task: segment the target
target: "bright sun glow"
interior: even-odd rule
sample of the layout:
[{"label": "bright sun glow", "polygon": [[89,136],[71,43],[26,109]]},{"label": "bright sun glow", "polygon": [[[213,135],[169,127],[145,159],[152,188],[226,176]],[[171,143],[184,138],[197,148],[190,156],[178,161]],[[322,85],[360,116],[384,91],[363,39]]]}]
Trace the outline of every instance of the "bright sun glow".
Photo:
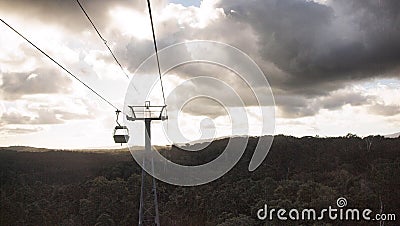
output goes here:
[{"label": "bright sun glow", "polygon": [[110,15],[113,20],[113,27],[117,28],[121,33],[122,35],[131,36],[140,39],[151,39],[152,36],[150,28],[149,29],[150,22],[147,14],[141,14],[134,10],[127,9],[119,7],[115,7],[109,11]]}]

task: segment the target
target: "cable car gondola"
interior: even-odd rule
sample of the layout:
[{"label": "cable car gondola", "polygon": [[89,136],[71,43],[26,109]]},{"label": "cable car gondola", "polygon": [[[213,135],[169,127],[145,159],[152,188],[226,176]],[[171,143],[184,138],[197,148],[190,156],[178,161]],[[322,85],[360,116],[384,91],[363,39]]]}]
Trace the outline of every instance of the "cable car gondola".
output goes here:
[{"label": "cable car gondola", "polygon": [[119,125],[115,127],[114,131],[113,136],[115,143],[120,143],[122,146],[122,143],[127,143],[129,139],[129,131],[127,127],[125,126],[121,126]]},{"label": "cable car gondola", "polygon": [[129,131],[127,127],[125,126],[121,126],[118,121],[118,117],[120,112],[118,109],[116,112],[117,117],[116,122],[117,122],[117,126],[114,129],[113,136],[113,140],[114,138],[115,143],[118,143],[122,145],[123,143],[127,143],[130,137],[129,135]]}]

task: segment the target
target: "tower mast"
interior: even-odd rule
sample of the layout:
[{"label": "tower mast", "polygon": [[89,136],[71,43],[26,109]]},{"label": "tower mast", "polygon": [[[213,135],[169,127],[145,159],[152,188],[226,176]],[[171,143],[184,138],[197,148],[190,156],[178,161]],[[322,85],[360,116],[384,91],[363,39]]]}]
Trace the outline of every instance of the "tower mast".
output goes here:
[{"label": "tower mast", "polygon": [[[145,122],[145,145],[144,156],[142,165],[141,186],[140,204],[139,211],[139,219],[138,226],[153,225],[160,226],[158,206],[157,188],[156,183],[156,179],[148,173],[145,169],[146,166],[150,166],[150,168],[154,176],[154,162],[151,153],[153,151],[151,147],[151,121],[156,120],[162,121],[167,119],[168,117],[163,114],[167,106],[151,106],[150,101],[146,101],[144,106],[129,106],[132,112],[132,116],[126,116],[128,121],[135,121],[140,120]],[[155,108],[162,109],[158,111],[151,111]],[[136,110],[139,108],[145,109],[141,111]]]}]

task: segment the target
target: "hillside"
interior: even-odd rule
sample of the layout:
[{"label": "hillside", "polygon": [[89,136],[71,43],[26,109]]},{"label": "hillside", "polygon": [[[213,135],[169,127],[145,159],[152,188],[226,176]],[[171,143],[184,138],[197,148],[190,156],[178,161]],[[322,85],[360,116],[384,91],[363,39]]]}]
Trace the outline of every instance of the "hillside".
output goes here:
[{"label": "hillside", "polygon": [[[312,207],[317,209],[336,205],[337,197],[346,197],[350,207],[369,208],[378,213],[382,207],[383,212],[400,214],[400,139],[390,139],[379,136],[370,137],[362,139],[354,136],[331,138],[324,138],[276,136],[274,142],[265,162],[255,172],[248,172],[247,168],[258,138],[251,138],[244,155],[238,164],[222,178],[202,186],[192,187],[180,187],[158,182],[161,225],[265,225],[256,216],[257,210],[267,203],[270,207],[299,208]],[[137,225],[140,188],[140,169],[127,151],[109,152],[86,152],[51,150],[32,151],[25,147],[0,148],[1,188],[1,200],[0,225]],[[227,138],[213,142],[207,150],[195,153],[183,151],[175,147],[161,152],[174,161],[189,164],[200,164],[215,158],[227,143]],[[275,221],[267,222],[273,225],[294,225],[291,221]],[[339,224],[327,220],[318,222],[318,225]],[[377,222],[362,222],[362,225],[377,225]],[[340,222],[340,225],[354,225],[354,222]],[[399,222],[385,222],[385,225],[399,225]],[[301,222],[307,226],[311,222]]]}]

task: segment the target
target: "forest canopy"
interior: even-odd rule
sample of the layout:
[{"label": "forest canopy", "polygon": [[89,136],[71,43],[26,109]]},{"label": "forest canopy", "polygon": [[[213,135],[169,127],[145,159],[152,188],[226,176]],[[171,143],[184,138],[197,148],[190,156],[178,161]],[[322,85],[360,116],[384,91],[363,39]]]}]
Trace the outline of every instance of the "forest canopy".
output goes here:
[{"label": "forest canopy", "polygon": [[[271,150],[263,164],[254,172],[248,172],[248,165],[258,138],[250,138],[245,154],[236,166],[220,179],[204,185],[193,187],[182,187],[170,185],[162,182],[157,182],[161,225],[263,225],[267,222],[257,219],[256,212],[266,204],[272,208],[325,208],[330,205],[335,205],[337,197],[346,197],[350,207],[369,208],[375,212],[396,213],[398,217],[400,213],[400,149],[400,138],[391,139],[378,136],[362,138],[350,134],[346,136],[334,138],[275,136]],[[19,147],[0,148],[1,188],[1,198],[0,225],[136,225],[138,221],[141,170],[128,151],[83,152],[60,150],[41,150]],[[215,141],[204,151],[196,153],[188,153],[176,147],[161,151],[163,155],[167,156],[177,162],[185,161],[190,164],[202,163],[218,156],[227,142],[227,138]],[[271,221],[268,225],[293,225],[293,222]],[[337,223],[326,220],[318,223],[328,225]],[[365,225],[376,225],[376,222],[361,222]],[[340,222],[340,225],[352,225],[352,222]],[[394,222],[385,222],[389,225]]]}]

